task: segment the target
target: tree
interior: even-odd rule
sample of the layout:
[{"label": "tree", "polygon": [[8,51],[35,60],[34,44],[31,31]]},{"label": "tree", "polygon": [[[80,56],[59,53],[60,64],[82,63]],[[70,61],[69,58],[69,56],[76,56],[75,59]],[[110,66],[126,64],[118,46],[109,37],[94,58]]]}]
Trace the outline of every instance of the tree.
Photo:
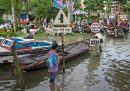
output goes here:
[{"label": "tree", "polygon": [[11,0],[0,0],[0,9],[6,10],[7,11],[11,11]]},{"label": "tree", "polygon": [[[11,0],[0,0],[0,10],[7,11],[5,12],[11,13],[11,6],[12,8],[11,4]],[[14,5],[16,10],[19,11],[21,10],[22,5],[21,4],[21,0],[14,0]]]},{"label": "tree", "polygon": [[121,4],[121,7],[122,11],[130,13],[130,1],[127,1],[127,3]]},{"label": "tree", "polygon": [[[85,0],[86,10],[90,11],[88,12],[94,11],[99,13],[100,12],[104,12],[104,10],[103,9],[105,5],[104,4],[103,0]],[[113,0],[111,0],[105,0],[107,5],[108,7],[109,5],[112,1]],[[98,15],[99,15],[99,14],[98,13]]]},{"label": "tree", "polygon": [[30,2],[28,6],[29,12],[31,14],[35,15],[36,19],[39,20],[43,17],[45,18],[49,17],[50,18],[54,17],[56,13],[54,12],[58,10],[56,9],[54,9],[52,4],[52,0],[31,0],[28,2]]},{"label": "tree", "polygon": [[[93,11],[102,10],[103,10],[104,4],[102,0],[85,0],[86,10],[89,9]],[[106,0],[107,4],[111,3],[109,2],[113,0]]]},{"label": "tree", "polygon": [[120,3],[127,4],[125,3],[129,0],[113,0],[115,1],[119,1]]},{"label": "tree", "polygon": [[[4,15],[2,14],[5,13],[11,13],[11,0],[0,0],[0,16]],[[1,17],[0,17],[1,19],[3,18]]]}]

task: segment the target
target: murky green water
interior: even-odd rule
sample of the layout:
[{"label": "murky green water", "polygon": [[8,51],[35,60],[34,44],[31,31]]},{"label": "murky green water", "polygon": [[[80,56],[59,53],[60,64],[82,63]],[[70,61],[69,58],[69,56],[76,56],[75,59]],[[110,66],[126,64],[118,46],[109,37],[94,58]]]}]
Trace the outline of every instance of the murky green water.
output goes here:
[{"label": "murky green water", "polygon": [[[61,66],[54,86],[49,86],[49,81],[47,71],[47,69],[43,69],[36,71],[25,73],[23,74],[26,86],[25,91],[130,91],[130,37],[123,39],[115,39],[107,38],[106,41],[103,46],[103,53],[102,51],[101,55],[93,56],[87,53],[78,57],[78,58],[72,60],[66,63],[66,73],[64,74],[63,75],[62,70]],[[20,89],[15,90],[15,88],[13,87],[15,83],[15,81],[13,77],[9,72],[9,71],[8,67],[0,68],[0,91],[19,91]],[[66,40],[68,41],[72,41],[71,39]],[[76,38],[74,38],[73,41],[76,40]]]}]

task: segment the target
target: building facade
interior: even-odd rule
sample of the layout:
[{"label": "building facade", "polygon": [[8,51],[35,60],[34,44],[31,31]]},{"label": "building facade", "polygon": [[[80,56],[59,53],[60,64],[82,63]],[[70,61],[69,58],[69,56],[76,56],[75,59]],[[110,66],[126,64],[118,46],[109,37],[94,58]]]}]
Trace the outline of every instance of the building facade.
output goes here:
[{"label": "building facade", "polygon": [[111,14],[118,15],[121,13],[120,5],[119,1],[113,1],[111,5]]}]

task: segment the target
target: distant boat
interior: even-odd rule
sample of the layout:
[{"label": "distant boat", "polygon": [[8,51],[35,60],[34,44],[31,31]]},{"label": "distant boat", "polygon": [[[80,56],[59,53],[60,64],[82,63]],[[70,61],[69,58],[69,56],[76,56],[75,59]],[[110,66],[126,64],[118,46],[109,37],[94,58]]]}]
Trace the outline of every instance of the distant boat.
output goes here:
[{"label": "distant boat", "polygon": [[32,39],[26,39],[19,37],[14,37],[10,39],[4,38],[0,38],[0,49],[1,49],[4,51],[0,51],[0,56],[7,56],[11,55],[11,54],[10,50],[9,52],[11,43],[13,41],[17,42],[15,44],[16,51],[18,55],[22,54],[26,54],[35,53],[45,50],[51,47],[52,44],[53,43],[45,40],[41,41]]},{"label": "distant boat", "polygon": [[107,31],[107,35],[111,37],[118,38],[124,38],[125,34],[126,33],[122,30],[124,29],[118,28],[114,28],[114,30],[112,31],[108,30],[110,31]]}]

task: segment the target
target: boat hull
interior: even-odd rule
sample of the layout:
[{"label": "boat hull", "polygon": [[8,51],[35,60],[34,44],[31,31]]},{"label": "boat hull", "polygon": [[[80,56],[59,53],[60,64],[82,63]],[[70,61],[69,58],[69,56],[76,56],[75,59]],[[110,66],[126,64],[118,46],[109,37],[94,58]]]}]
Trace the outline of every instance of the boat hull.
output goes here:
[{"label": "boat hull", "polygon": [[[32,55],[27,57],[20,58],[21,66],[22,64],[22,69],[26,71],[31,71],[47,67],[46,62],[46,61],[48,57],[48,52],[50,51],[47,51],[41,54],[36,55]],[[69,61],[73,59],[78,57],[88,51],[89,47],[89,42],[88,40],[86,41],[81,41],[66,45],[65,48],[64,53],[65,51],[64,59],[65,57],[65,61]],[[58,49],[60,49],[58,53],[59,54],[59,58],[60,58],[62,64],[63,59],[62,61],[62,55],[61,48]],[[25,61],[26,60],[28,61]]]}]

